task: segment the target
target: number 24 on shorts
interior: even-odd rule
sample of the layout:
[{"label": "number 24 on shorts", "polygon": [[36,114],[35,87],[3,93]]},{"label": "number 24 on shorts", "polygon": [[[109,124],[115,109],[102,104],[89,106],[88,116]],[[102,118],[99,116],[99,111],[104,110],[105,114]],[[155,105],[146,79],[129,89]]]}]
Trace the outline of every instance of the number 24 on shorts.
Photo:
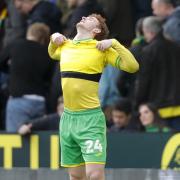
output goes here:
[{"label": "number 24 on shorts", "polygon": [[92,153],[96,151],[96,152],[99,151],[97,152],[102,152],[102,146],[99,140],[94,140],[96,141],[91,140],[87,140],[86,142],[85,140],[86,149],[86,153]]}]

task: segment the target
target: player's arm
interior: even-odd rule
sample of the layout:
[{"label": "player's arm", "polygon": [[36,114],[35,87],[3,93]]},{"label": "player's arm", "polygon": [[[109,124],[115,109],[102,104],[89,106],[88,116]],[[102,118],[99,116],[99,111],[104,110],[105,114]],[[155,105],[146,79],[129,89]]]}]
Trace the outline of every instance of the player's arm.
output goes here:
[{"label": "player's arm", "polygon": [[120,68],[125,71],[131,73],[133,73],[139,70],[139,65],[135,58],[129,50],[119,43],[116,39],[112,39],[112,48],[116,50],[120,56]]},{"label": "player's arm", "polygon": [[57,33],[53,33],[55,34],[52,34],[50,38],[50,42],[48,48],[48,52],[50,57],[55,60],[60,60],[60,58],[61,50],[62,46],[66,40],[65,36],[61,35],[63,34]]},{"label": "player's arm", "polygon": [[[139,65],[138,63],[130,51],[118,42],[117,40],[113,39],[108,39],[110,40],[105,40],[101,41],[97,44],[97,48],[102,51],[104,51],[109,48],[112,47],[117,52],[119,56],[118,59],[117,58],[115,62],[113,58],[111,58],[109,59],[110,63],[111,64],[120,69],[130,73],[134,73],[134,72],[138,71],[139,67]],[[111,49],[108,54],[108,56],[111,56],[112,52],[113,53]]]}]

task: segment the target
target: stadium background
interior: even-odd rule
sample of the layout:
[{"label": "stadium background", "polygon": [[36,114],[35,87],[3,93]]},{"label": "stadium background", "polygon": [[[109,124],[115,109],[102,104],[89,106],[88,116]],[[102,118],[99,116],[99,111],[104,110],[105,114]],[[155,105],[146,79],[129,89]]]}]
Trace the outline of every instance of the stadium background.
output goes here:
[{"label": "stadium background", "polygon": [[[152,133],[136,132],[114,133],[108,132],[108,156],[106,170],[106,174],[107,180],[135,180],[176,180],[180,179],[180,174],[179,170],[180,166],[180,134],[176,133]],[[57,131],[36,131],[27,136],[22,136],[17,134],[7,133],[4,129],[4,122],[1,120],[0,145],[0,180],[16,180],[22,178],[26,180],[38,180],[45,179],[50,180],[60,179],[64,180],[68,179],[67,173],[63,168],[59,167],[59,140],[57,135]],[[152,15],[151,0],[99,0],[110,20],[111,25],[110,26],[111,36],[116,38],[126,46],[130,46],[131,42],[135,36],[135,24],[140,17],[144,17]],[[65,0],[48,0],[57,5],[63,12],[68,14],[68,10],[65,5]],[[4,38],[5,34],[4,29],[0,28],[0,38]],[[9,16],[1,16],[1,26],[3,27],[4,20]],[[1,111],[1,119],[5,117]],[[2,42],[1,47],[2,49],[3,43]]]}]

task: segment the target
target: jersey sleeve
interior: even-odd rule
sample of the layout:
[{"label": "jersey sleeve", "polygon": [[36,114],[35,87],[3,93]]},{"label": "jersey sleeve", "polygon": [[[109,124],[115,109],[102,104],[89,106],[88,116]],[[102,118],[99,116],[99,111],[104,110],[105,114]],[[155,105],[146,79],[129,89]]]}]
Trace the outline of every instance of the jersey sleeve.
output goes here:
[{"label": "jersey sleeve", "polygon": [[116,59],[114,63],[115,63],[115,67],[119,68],[120,69],[129,73],[133,73],[139,70],[139,65],[138,63],[130,51],[118,42],[117,40],[113,39],[112,42],[112,47],[117,53],[119,55],[117,59]]},{"label": "jersey sleeve", "polygon": [[120,69],[120,57],[117,51],[112,48],[109,48],[109,49],[105,51],[105,65],[109,65],[108,64],[112,65],[112,66],[117,68]]},{"label": "jersey sleeve", "polygon": [[48,47],[48,51],[49,55],[53,60],[57,60],[60,61],[60,58],[62,46],[58,46],[54,43],[53,43],[51,39]]}]

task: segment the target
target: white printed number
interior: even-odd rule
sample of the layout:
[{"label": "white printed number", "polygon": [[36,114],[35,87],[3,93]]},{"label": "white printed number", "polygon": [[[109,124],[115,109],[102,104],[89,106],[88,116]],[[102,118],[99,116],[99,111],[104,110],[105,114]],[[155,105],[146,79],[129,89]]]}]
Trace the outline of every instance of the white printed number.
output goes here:
[{"label": "white printed number", "polygon": [[88,140],[85,142],[86,148],[86,153],[92,153],[96,150],[100,152],[102,152],[102,146],[99,140],[94,141],[90,140]]}]

